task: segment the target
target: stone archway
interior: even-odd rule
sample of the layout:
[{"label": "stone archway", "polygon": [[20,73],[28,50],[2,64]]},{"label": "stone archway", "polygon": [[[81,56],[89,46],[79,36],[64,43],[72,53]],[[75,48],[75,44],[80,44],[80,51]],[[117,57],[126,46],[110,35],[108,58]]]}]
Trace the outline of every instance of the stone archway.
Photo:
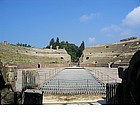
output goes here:
[{"label": "stone archway", "polygon": [[39,63],[37,67],[40,68],[41,68],[41,64]]}]

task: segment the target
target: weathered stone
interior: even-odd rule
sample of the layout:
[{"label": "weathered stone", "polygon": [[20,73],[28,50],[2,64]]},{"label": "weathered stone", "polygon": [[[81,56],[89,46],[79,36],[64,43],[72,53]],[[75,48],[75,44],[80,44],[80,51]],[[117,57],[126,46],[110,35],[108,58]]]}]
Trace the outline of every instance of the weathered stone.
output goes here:
[{"label": "weathered stone", "polygon": [[43,95],[41,91],[39,90],[31,89],[26,90],[23,94],[22,103],[24,105],[42,105]]},{"label": "weathered stone", "polygon": [[4,45],[7,45],[9,43],[6,41],[4,41]]},{"label": "weathered stone", "polygon": [[140,104],[140,51],[139,51],[135,53],[131,60],[128,68],[124,70],[124,68],[119,68],[119,73],[121,79],[122,77],[122,89],[121,93],[122,91],[124,98],[123,96],[123,100],[124,104]]},{"label": "weathered stone", "polygon": [[80,65],[84,67],[108,67],[108,64],[112,63],[112,67],[124,66],[128,66],[130,60],[136,52],[140,49],[140,44],[139,46],[140,39],[136,38],[132,40],[127,40],[123,42],[119,42],[110,44],[97,45],[92,47],[87,47],[83,52],[83,54],[80,59]]},{"label": "weathered stone", "polygon": [[11,85],[5,85],[2,87],[1,94],[1,104],[14,104],[15,103],[14,100],[14,91],[12,89]]}]

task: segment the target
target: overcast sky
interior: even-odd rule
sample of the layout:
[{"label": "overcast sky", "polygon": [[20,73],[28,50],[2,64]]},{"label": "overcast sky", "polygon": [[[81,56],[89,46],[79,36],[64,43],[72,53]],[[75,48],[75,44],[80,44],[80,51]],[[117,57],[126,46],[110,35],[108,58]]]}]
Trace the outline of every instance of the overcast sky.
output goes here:
[{"label": "overcast sky", "polygon": [[67,41],[74,43],[79,46],[83,40],[87,46],[91,46],[97,44],[110,43],[119,41],[120,39],[132,36],[136,36],[140,37],[140,0],[0,0],[0,42],[6,40],[10,43],[16,44],[17,43],[25,43],[29,44],[33,46],[42,48],[49,44],[50,39],[58,37],[62,40]]}]

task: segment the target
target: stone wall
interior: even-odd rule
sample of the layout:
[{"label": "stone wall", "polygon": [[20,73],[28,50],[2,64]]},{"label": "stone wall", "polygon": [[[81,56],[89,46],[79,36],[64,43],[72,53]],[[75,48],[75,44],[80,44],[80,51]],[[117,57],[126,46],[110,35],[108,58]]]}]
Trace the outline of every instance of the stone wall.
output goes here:
[{"label": "stone wall", "polygon": [[128,67],[120,67],[118,68],[119,78],[123,79],[122,80],[122,83],[107,84],[107,88],[106,86],[107,92],[107,100],[108,104],[116,104],[133,105],[140,105],[140,51],[137,51],[133,56],[130,61]]},{"label": "stone wall", "polygon": [[130,60],[134,54],[134,53],[140,49],[140,39],[135,39],[133,40],[132,40],[121,42],[109,44],[98,45],[91,47],[85,48],[84,52],[83,50],[83,55],[81,56],[80,61],[81,66],[111,66],[118,67],[116,66],[121,65],[128,66]]},{"label": "stone wall", "polygon": [[[44,68],[51,64],[51,66],[60,64],[64,65],[68,64],[67,65],[71,63],[71,56],[67,53],[65,49],[60,49],[56,50],[52,49],[44,49],[34,48],[30,48],[19,46],[15,46],[8,44],[6,45],[0,44],[0,58],[5,64],[12,65],[17,65],[19,69],[20,68],[33,68],[42,67]],[[39,65],[40,63],[40,67]]]},{"label": "stone wall", "polygon": [[129,67],[127,68],[120,67],[119,70],[119,75],[121,79],[122,77],[122,84],[123,90],[122,90],[124,97],[124,104],[140,104],[140,51],[139,51],[135,53],[131,60],[129,64]]},{"label": "stone wall", "polygon": [[71,65],[69,64],[46,64],[39,63],[35,64],[17,64],[17,68],[20,69],[30,69],[41,68],[45,68],[52,67],[50,68],[61,67],[68,67]]}]

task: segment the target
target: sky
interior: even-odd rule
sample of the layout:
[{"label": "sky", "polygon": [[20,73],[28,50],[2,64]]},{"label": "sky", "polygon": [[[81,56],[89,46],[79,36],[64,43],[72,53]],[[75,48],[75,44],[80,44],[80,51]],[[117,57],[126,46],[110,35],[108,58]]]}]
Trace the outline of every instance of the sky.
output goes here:
[{"label": "sky", "polygon": [[91,46],[98,44],[104,44],[108,43],[117,42],[121,39],[129,37],[134,36],[140,37],[140,0],[0,0],[0,42],[7,41],[12,44],[25,43],[33,46],[38,48],[42,48],[48,45],[51,39],[59,37],[60,41],[67,41],[76,45],[80,46],[81,42],[84,40],[86,47]]}]

